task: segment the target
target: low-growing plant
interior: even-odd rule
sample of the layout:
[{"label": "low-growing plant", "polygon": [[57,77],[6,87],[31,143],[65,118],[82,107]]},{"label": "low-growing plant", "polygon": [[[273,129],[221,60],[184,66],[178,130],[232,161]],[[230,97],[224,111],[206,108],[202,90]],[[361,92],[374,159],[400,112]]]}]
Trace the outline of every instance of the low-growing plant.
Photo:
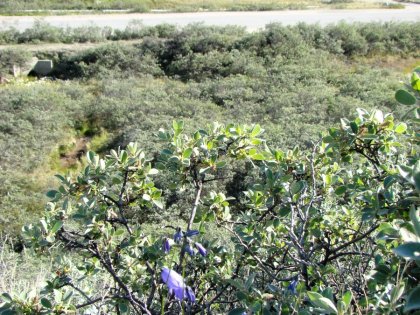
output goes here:
[{"label": "low-growing plant", "polygon": [[0,51],[0,75],[14,74],[14,67],[22,68],[26,67],[32,58],[32,54],[26,50],[20,49],[5,49]]},{"label": "low-growing plant", "polygon": [[[397,92],[396,99],[410,107],[402,122],[379,110],[358,109],[355,120],[342,119],[340,126],[332,128],[306,150],[298,149],[283,151],[269,146],[262,136],[264,131],[259,125],[221,124],[216,123],[187,135],[183,121],[174,121],[171,130],[160,129],[157,135],[165,144],[160,154],[151,158],[133,142],[124,149],[113,150],[103,158],[88,151],[86,168],[74,179],[59,174],[60,187],[47,193],[50,201],[40,222],[23,227],[23,238],[37,251],[44,252],[53,246],[62,246],[81,257],[77,267],[81,280],[102,274],[109,280],[105,294],[96,295],[82,290],[69,262],[63,265],[37,296],[23,297],[7,293],[3,294],[0,310],[25,314],[91,312],[114,314],[191,314],[206,313],[261,314],[296,313],[304,314],[399,313],[418,310],[419,256],[419,161],[418,157],[419,77],[415,71],[409,86],[411,91]],[[182,223],[176,217],[162,223],[166,232],[144,231],[140,219],[151,212],[163,212],[170,202],[170,191],[177,193],[187,191],[185,205],[186,220]],[[235,198],[225,194],[215,183],[222,181],[225,169],[237,161],[244,161],[255,173],[253,178]],[[231,237],[230,241],[208,232],[212,225],[224,230]]]}]

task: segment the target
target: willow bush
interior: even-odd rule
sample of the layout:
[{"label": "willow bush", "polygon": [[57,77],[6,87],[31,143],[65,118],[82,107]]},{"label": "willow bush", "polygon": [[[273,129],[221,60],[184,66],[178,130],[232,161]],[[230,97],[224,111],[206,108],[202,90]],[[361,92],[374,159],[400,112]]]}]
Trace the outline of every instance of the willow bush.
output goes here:
[{"label": "willow bush", "polygon": [[[41,253],[47,253],[50,248],[60,247],[81,256],[77,264],[67,261],[55,273],[42,291],[24,295],[4,292],[0,309],[3,314],[71,314],[76,312],[118,314],[210,314],[214,313],[245,314],[302,314],[401,313],[419,309],[419,278],[420,224],[419,217],[420,163],[418,158],[419,76],[415,71],[408,89],[397,90],[396,99],[409,109],[401,120],[379,110],[358,109],[354,120],[342,119],[341,124],[332,128],[308,149],[279,150],[268,145],[263,137],[264,131],[260,125],[221,124],[216,123],[192,133],[186,133],[183,121],[174,121],[171,130],[160,129],[157,134],[164,145],[159,155],[151,157],[133,142],[123,149],[113,150],[102,158],[93,152],[87,152],[87,165],[76,179],[59,175],[60,187],[47,193],[50,199],[41,222],[24,226],[23,235],[28,244]],[[138,218],[149,212],[164,212],[169,202],[169,191],[190,191],[186,198],[186,220],[180,224],[176,215],[162,222],[163,231],[145,231]],[[224,170],[237,161],[243,161],[248,168],[255,171],[252,179],[236,197],[229,196],[216,183],[224,179]],[[80,281],[99,275],[109,278],[105,294],[97,295]],[[219,235],[210,232],[217,228],[226,232]]]}]

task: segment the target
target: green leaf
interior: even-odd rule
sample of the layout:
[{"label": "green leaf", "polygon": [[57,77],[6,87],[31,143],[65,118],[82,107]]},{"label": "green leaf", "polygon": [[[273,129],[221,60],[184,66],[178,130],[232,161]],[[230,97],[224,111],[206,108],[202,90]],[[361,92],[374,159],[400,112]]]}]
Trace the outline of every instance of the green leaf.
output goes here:
[{"label": "green leaf", "polygon": [[324,143],[330,143],[334,142],[334,138],[331,136],[327,136],[322,139]]},{"label": "green leaf", "polygon": [[410,217],[412,222],[417,236],[420,237],[420,221],[418,213],[420,211],[413,206],[412,206],[410,210]]},{"label": "green leaf", "polygon": [[193,150],[192,148],[187,148],[183,153],[182,157],[184,158],[182,159],[189,159],[191,157]]},{"label": "green leaf", "polygon": [[337,303],[337,311],[339,315],[344,315],[347,308],[347,307],[343,301],[341,300],[340,299]]},{"label": "green leaf", "polygon": [[405,258],[419,260],[420,258],[420,243],[418,242],[410,242],[397,246],[399,247],[393,249],[393,252],[397,255]]},{"label": "green leaf", "polygon": [[250,157],[254,160],[261,160],[259,161],[265,160],[265,156],[264,155],[260,153],[257,153],[255,154]]},{"label": "green leaf", "polygon": [[255,273],[251,273],[248,278],[245,284],[245,285],[248,290],[253,286],[255,278]]},{"label": "green leaf", "polygon": [[159,170],[155,168],[153,168],[149,170],[148,175],[155,175],[159,173]]},{"label": "green leaf", "polygon": [[420,286],[418,286],[418,287],[411,291],[408,296],[406,302],[406,304],[404,310],[405,313],[411,311],[420,309]]},{"label": "green leaf", "polygon": [[395,99],[400,103],[404,105],[413,105],[416,103],[416,99],[413,95],[408,92],[404,90],[400,89],[395,94]]},{"label": "green leaf", "polygon": [[50,231],[51,234],[54,234],[63,226],[63,222],[61,221],[56,221],[53,227]]},{"label": "green leaf", "polygon": [[387,189],[394,183],[397,181],[394,176],[387,176],[384,181],[384,188]]},{"label": "green leaf", "polygon": [[211,167],[204,167],[206,168],[202,168],[199,170],[199,174],[204,174],[211,170]]},{"label": "green leaf", "polygon": [[404,283],[400,283],[399,285],[394,286],[390,293],[391,301],[392,304],[394,304],[400,299],[403,294],[405,289],[405,285]]},{"label": "green leaf", "polygon": [[163,209],[164,207],[162,200],[158,199],[152,201],[158,208]]},{"label": "green leaf", "polygon": [[297,181],[299,182],[294,182],[291,186],[291,193],[294,195],[302,192],[305,187],[305,181]]},{"label": "green leaf", "polygon": [[182,121],[173,121],[173,129],[175,133],[176,136],[180,134],[183,130],[184,126],[184,122]]},{"label": "green leaf", "polygon": [[236,293],[236,297],[241,301],[243,301],[247,300],[247,295],[243,292],[241,291],[239,291]]},{"label": "green leaf", "polygon": [[63,302],[67,303],[73,295],[73,291],[71,290],[69,290],[65,292],[63,296]]},{"label": "green leaf", "polygon": [[348,291],[343,295],[342,300],[344,302],[347,307],[349,307],[352,299],[352,292],[350,291]]},{"label": "green leaf", "polygon": [[42,298],[40,302],[41,302],[41,305],[48,309],[51,309],[52,307],[52,303],[46,298]]},{"label": "green leaf", "polygon": [[18,315],[18,313],[16,311],[9,309],[6,310],[1,312],[1,315]]},{"label": "green leaf", "polygon": [[243,308],[236,308],[234,309],[230,311],[229,311],[228,315],[241,315],[245,312],[246,314],[247,309]]},{"label": "green leaf", "polygon": [[0,296],[2,300],[8,303],[11,303],[13,300],[11,296],[7,293],[4,293]]},{"label": "green leaf", "polygon": [[357,134],[359,131],[359,127],[357,123],[353,121],[353,122],[350,123],[350,126],[354,134]]},{"label": "green leaf", "polygon": [[47,192],[46,196],[51,199],[53,199],[60,193],[56,190],[51,190]]},{"label": "green leaf", "polygon": [[253,128],[251,132],[251,136],[253,137],[258,136],[261,132],[261,126],[258,124],[256,124]]},{"label": "green leaf", "polygon": [[93,151],[89,151],[87,154],[87,159],[89,163],[92,163],[94,159],[95,153]]},{"label": "green leaf", "polygon": [[128,156],[127,152],[123,150],[121,153],[121,163],[125,163],[127,161],[128,157]]},{"label": "green leaf", "polygon": [[395,132],[399,134],[400,134],[404,133],[407,129],[407,125],[404,123],[402,122],[398,124],[395,128]]},{"label": "green leaf", "polygon": [[312,302],[318,307],[322,308],[322,310],[329,314],[332,313],[336,313],[338,312],[336,307],[333,302],[329,299],[324,297],[320,294],[316,292],[310,292],[312,291],[308,292],[307,293],[311,301]]},{"label": "green leaf", "polygon": [[123,235],[125,232],[126,231],[122,228],[117,229],[114,233],[113,236],[117,237]]},{"label": "green leaf", "polygon": [[411,167],[404,165],[397,165],[397,168],[400,174],[403,178],[414,186],[418,190],[420,190],[420,173],[419,168],[420,170],[420,161],[418,161],[415,165]]},{"label": "green leaf", "polygon": [[44,239],[49,243],[53,243],[55,241],[55,237],[50,235],[49,235]]},{"label": "green leaf", "polygon": [[121,313],[123,314],[127,314],[129,311],[129,307],[128,303],[124,302],[120,302],[118,305]]},{"label": "green leaf", "polygon": [[61,303],[62,299],[62,295],[61,291],[54,289],[54,299],[56,303]]},{"label": "green leaf", "polygon": [[335,194],[337,195],[341,195],[345,193],[347,188],[345,187],[347,186],[342,185],[344,186],[340,186],[335,189]]},{"label": "green leaf", "polygon": [[420,91],[420,78],[418,74],[419,73],[413,72],[411,79],[411,84],[413,89],[417,91]]}]

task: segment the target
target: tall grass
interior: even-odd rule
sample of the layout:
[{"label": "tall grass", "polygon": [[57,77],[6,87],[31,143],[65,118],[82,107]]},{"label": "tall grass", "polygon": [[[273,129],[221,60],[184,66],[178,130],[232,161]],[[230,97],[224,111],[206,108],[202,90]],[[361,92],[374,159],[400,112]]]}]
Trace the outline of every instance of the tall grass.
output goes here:
[{"label": "tall grass", "polygon": [[0,237],[0,292],[14,292],[18,293],[23,291],[27,291],[28,288],[34,288],[34,290],[40,289],[46,279],[47,275],[51,273],[53,266],[53,258],[49,257],[37,257],[35,260],[34,253],[28,249],[24,249],[19,253],[13,250],[14,245],[12,240],[6,236]]}]

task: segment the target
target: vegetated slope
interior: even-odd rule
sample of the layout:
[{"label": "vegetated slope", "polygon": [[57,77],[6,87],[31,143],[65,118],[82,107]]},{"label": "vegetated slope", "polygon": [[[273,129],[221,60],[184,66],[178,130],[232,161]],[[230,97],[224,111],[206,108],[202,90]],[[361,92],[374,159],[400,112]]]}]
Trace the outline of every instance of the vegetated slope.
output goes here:
[{"label": "vegetated slope", "polygon": [[[60,159],[74,150],[78,138],[89,137],[90,147],[99,152],[138,140],[147,152],[156,152],[160,146],[152,132],[171,123],[173,119],[183,119],[190,130],[214,121],[228,122],[259,123],[265,125],[268,139],[273,144],[282,148],[304,145],[317,138],[318,133],[344,116],[350,116],[357,107],[371,108],[378,107],[388,111],[393,110],[395,104],[393,97],[399,75],[391,70],[362,65],[357,59],[392,55],[402,57],[418,58],[420,44],[419,23],[398,24],[360,24],[353,26],[345,24],[323,28],[316,26],[301,25],[294,27],[271,25],[261,32],[249,33],[238,27],[207,27],[195,25],[179,30],[175,28],[153,28],[139,45],[112,44],[76,53],[37,53],[39,57],[53,57],[56,66],[52,77],[64,80],[13,83],[0,88],[0,150],[1,184],[0,193],[0,227],[7,233],[16,232],[23,223],[33,220],[45,201],[42,194],[54,185],[51,175],[66,168]],[[76,169],[80,161],[71,166]]]},{"label": "vegetated slope", "polygon": [[237,11],[254,10],[272,10],[295,9],[303,9],[317,7],[346,8],[349,7],[377,7],[381,5],[381,1],[351,0],[249,0],[202,0],[198,1],[190,0],[130,0],[120,1],[114,0],[98,1],[86,0],[82,1],[70,0],[65,1],[23,0],[5,0],[0,8],[0,12],[13,13],[17,13],[21,10],[96,10],[122,9],[138,12],[148,12],[152,10],[163,10],[183,12],[188,12],[206,10],[216,11],[227,10]]}]

